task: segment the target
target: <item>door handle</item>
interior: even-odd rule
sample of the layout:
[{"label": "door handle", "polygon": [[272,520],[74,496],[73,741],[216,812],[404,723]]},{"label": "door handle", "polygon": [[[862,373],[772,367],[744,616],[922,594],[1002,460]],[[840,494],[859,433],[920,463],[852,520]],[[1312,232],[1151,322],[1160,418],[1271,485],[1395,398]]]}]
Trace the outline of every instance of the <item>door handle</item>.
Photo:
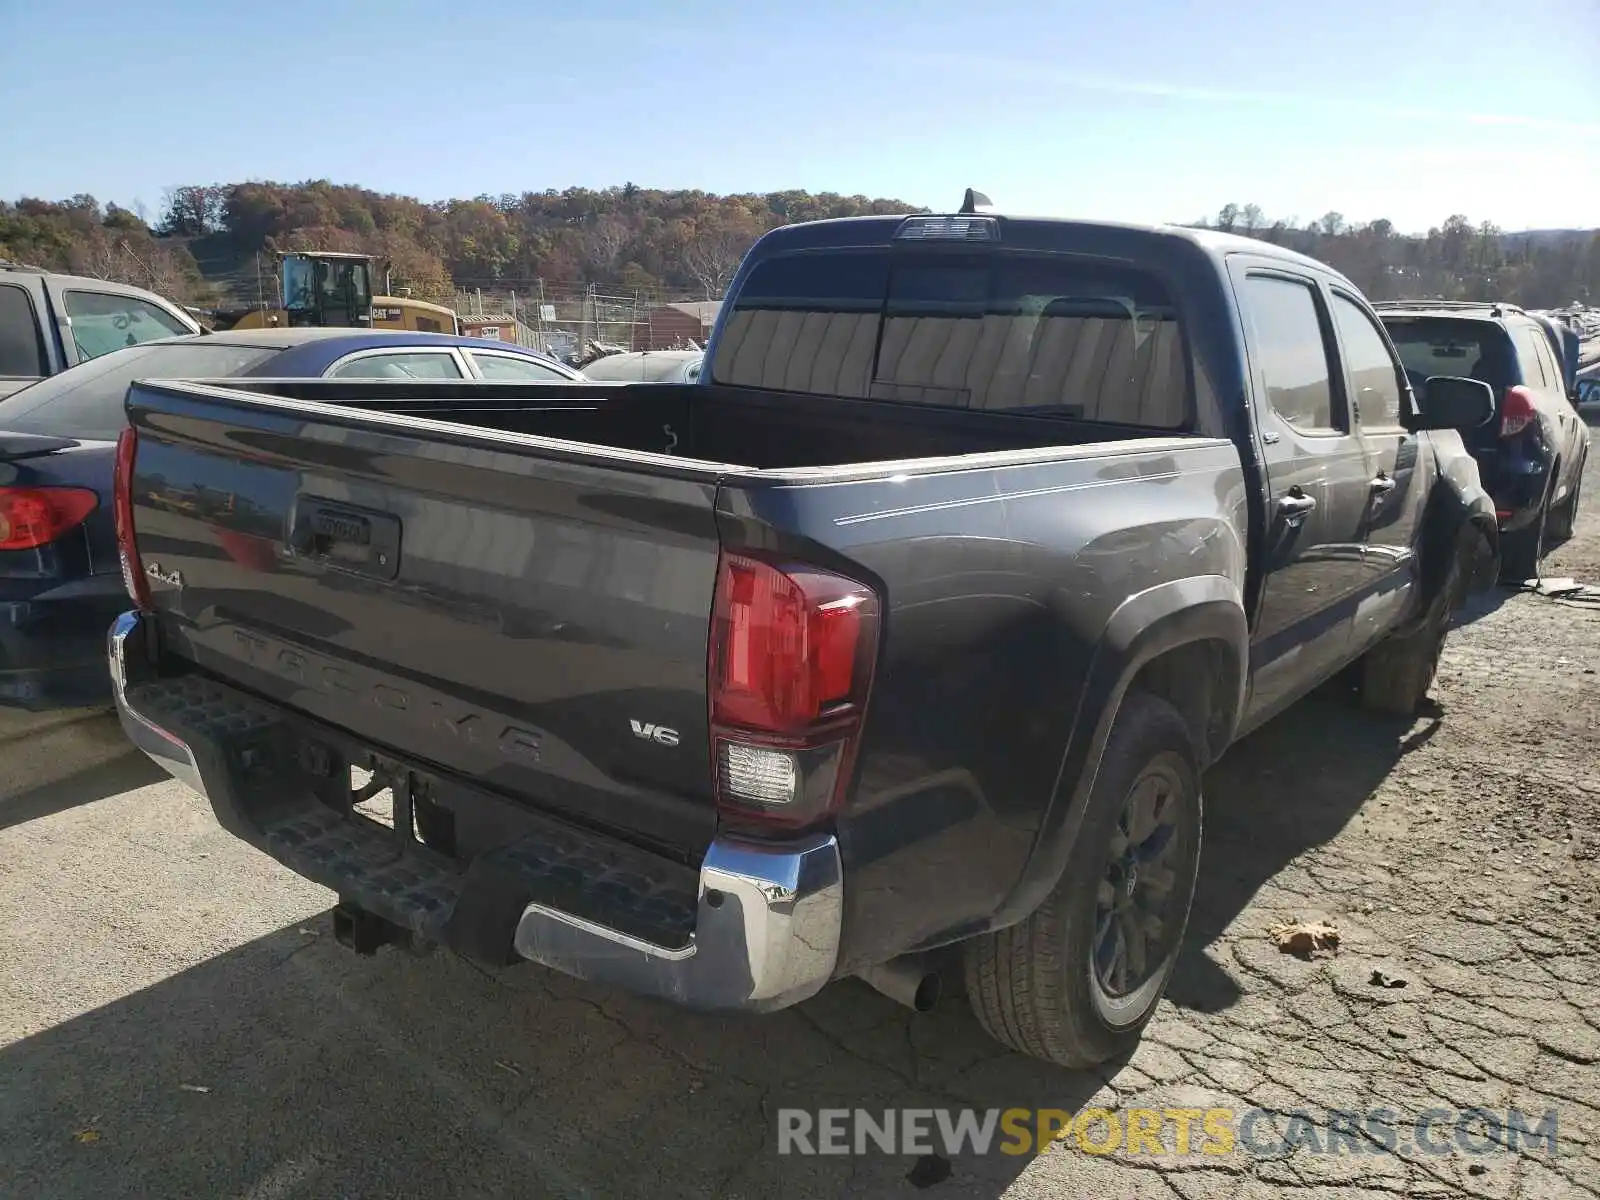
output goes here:
[{"label": "door handle", "polygon": [[1396,485],[1395,480],[1385,475],[1381,474],[1369,482],[1369,489],[1376,494],[1383,494],[1393,491]]},{"label": "door handle", "polygon": [[1284,517],[1286,524],[1292,527],[1302,524],[1307,516],[1318,506],[1316,498],[1303,492],[1300,488],[1295,487],[1277,501],[1278,512]]}]

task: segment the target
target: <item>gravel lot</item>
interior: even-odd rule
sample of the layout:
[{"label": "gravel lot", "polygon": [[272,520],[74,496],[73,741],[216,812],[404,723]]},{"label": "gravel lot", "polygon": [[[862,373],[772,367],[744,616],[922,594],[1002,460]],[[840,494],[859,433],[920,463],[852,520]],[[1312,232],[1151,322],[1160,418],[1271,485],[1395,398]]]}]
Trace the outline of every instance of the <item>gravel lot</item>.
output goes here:
[{"label": "gravel lot", "polygon": [[[335,1197],[912,1195],[937,1172],[900,1157],[796,1158],[774,1153],[779,1107],[1251,1108],[1278,1110],[1484,1108],[1560,1113],[1557,1153],[1429,1154],[1404,1143],[1393,1153],[1086,1156],[1070,1139],[1041,1157],[958,1157],[927,1195],[1093,1197],[1600,1196],[1600,752],[1600,609],[1499,592],[1478,602],[1447,645],[1432,713],[1413,725],[1375,721],[1336,696],[1314,697],[1236,748],[1208,779],[1208,843],[1188,952],[1162,1013],[1131,1062],[1091,1076],[1054,1070],[994,1047],[956,1000],[917,1018],[852,981],[787,1014],[752,1020],[698,1017],[528,968],[491,976],[448,956],[355,958],[332,943],[324,914],[332,898],[223,835],[197,797],[128,756],[0,805],[0,1195],[23,1197]],[[1577,538],[1550,556],[1546,573],[1600,583],[1600,457],[1595,455]],[[1280,918],[1328,918],[1343,934],[1338,954],[1308,962],[1277,952],[1265,930]]]}]

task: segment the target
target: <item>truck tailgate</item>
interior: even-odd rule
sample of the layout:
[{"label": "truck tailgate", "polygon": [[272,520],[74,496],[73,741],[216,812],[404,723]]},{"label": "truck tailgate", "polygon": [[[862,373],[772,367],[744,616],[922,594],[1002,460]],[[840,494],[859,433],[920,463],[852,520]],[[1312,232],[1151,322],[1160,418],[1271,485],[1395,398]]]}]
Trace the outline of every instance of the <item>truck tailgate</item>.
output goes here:
[{"label": "truck tailgate", "polygon": [[164,647],[241,686],[327,723],[369,744],[688,859],[703,852],[715,827],[707,731],[707,641],[718,554],[714,478],[640,468],[614,455],[546,454],[523,438],[291,401],[140,383],[129,392],[129,413],[137,438],[132,492],[136,539]]}]

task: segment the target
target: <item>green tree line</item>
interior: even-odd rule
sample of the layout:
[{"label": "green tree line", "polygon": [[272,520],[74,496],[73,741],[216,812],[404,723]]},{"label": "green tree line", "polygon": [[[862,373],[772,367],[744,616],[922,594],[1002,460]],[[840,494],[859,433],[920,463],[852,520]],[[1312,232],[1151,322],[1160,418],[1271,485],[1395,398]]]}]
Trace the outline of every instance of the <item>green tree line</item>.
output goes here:
[{"label": "green tree line", "polygon": [[1373,300],[1425,297],[1453,300],[1503,300],[1533,308],[1560,307],[1574,301],[1600,305],[1600,230],[1506,232],[1490,222],[1474,223],[1463,215],[1453,215],[1421,235],[1399,234],[1388,219],[1352,224],[1336,211],[1300,225],[1295,220],[1267,219],[1257,205],[1227,204],[1213,218],[1203,219],[1194,225],[1240,234],[1290,248],[1318,259],[1343,272]]},{"label": "green tree line", "polygon": [[[567,288],[591,283],[617,290],[720,296],[746,249],[761,233],[778,225],[833,217],[922,211],[900,201],[794,190],[735,196],[624,185],[600,190],[572,188],[425,203],[413,198],[319,180],[293,184],[260,182],[169,188],[158,213],[135,212],[82,194],[60,202],[29,198],[0,204],[0,259],[134,283],[191,303],[253,301],[258,281],[255,256],[283,250],[312,249],[369,252],[388,259],[394,283],[423,298],[445,298],[458,286]],[[1456,214],[1420,236],[1399,233],[1387,219],[1352,224],[1335,212],[1306,223],[1267,219],[1258,206],[1230,204],[1196,225],[1232,231],[1294,248],[1338,267],[1374,299],[1420,296],[1505,299],[1537,307],[1600,301],[1600,231],[1511,234]]]}]

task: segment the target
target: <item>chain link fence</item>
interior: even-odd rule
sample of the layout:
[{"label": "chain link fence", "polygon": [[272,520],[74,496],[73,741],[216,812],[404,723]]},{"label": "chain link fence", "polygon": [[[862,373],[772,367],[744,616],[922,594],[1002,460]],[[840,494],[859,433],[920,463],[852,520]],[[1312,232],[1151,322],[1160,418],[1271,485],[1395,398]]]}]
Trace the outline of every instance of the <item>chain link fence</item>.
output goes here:
[{"label": "chain link fence", "polygon": [[556,289],[536,283],[524,290],[509,288],[460,288],[448,303],[461,319],[497,323],[512,334],[519,345],[551,353],[568,362],[586,359],[600,349],[608,352],[650,350],[685,349],[703,345],[715,319],[720,301],[686,298],[680,293],[648,292],[623,293],[592,286]]}]

